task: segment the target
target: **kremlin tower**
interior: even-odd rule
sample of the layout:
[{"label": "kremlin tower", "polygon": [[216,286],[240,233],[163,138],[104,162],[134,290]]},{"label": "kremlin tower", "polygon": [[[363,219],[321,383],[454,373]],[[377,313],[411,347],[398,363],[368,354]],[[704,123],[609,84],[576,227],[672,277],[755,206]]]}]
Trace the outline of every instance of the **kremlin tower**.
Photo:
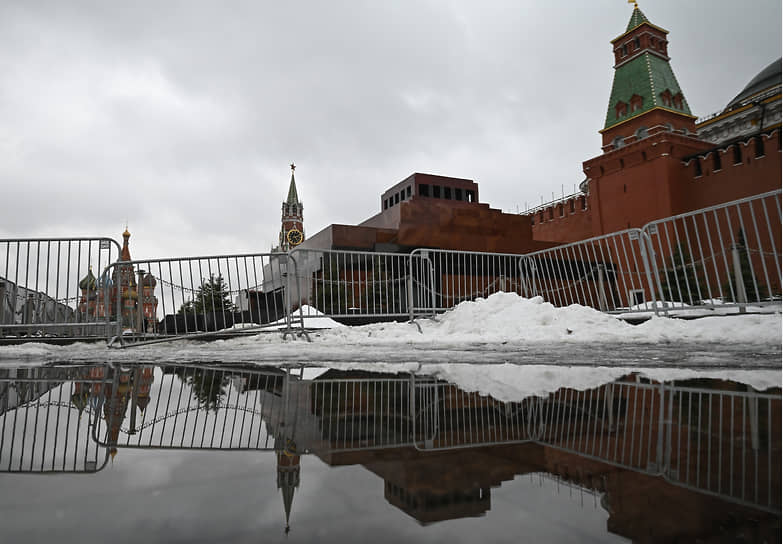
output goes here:
[{"label": "kremlin tower", "polygon": [[281,230],[279,235],[280,251],[288,251],[294,248],[303,242],[305,237],[303,223],[303,205],[299,200],[295,180],[294,173],[296,166],[292,162],[291,166],[291,176],[287,198],[282,204]]}]

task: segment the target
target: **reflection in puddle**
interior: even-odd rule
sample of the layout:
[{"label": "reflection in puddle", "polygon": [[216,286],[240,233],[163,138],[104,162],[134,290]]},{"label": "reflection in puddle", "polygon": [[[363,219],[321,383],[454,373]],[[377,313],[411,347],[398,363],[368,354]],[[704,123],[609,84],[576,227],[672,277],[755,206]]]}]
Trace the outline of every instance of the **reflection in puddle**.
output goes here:
[{"label": "reflection in puddle", "polygon": [[422,524],[484,515],[492,509],[492,491],[522,475],[529,475],[530,482],[575,494],[583,504],[586,497],[609,513],[608,531],[631,538],[704,537],[749,526],[761,537],[779,533],[781,502],[781,393],[761,393],[732,382],[709,380],[657,383],[631,376],[588,390],[562,389],[544,396],[503,402],[436,379],[414,375],[329,370],[312,379],[305,379],[304,369],[193,365],[98,365],[0,368],[0,471],[20,473],[93,473],[103,470],[124,450],[231,450],[267,451],[276,458],[276,482],[284,507],[287,526],[300,482],[303,456],[315,456],[330,466],[360,465],[383,480],[383,495],[387,502]]}]

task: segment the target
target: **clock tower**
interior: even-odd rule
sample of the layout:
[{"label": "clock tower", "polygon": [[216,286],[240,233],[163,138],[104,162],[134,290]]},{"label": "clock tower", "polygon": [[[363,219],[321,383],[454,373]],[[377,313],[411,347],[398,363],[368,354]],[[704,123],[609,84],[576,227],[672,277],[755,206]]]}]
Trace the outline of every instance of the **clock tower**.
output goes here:
[{"label": "clock tower", "polygon": [[292,162],[291,166],[291,178],[287,198],[282,204],[282,208],[281,229],[279,237],[281,251],[288,251],[294,248],[303,242],[305,237],[303,223],[303,206],[298,197],[295,181],[294,173],[296,166]]}]

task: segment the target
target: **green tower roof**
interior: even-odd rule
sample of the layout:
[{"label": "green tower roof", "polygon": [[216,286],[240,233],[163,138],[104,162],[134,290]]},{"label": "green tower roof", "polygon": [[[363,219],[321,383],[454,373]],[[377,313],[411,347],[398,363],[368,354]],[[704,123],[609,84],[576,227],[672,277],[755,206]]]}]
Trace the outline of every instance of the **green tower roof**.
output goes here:
[{"label": "green tower roof", "polygon": [[[690,116],[692,115],[686,100],[683,95],[681,110],[669,105],[664,105],[660,95],[668,90],[672,96],[682,92],[680,87],[668,61],[646,50],[645,52],[615,69],[613,85],[608,106],[604,130],[657,107],[661,107]],[[631,96],[639,95],[642,99],[641,108],[633,112],[630,111]],[[621,101],[629,105],[627,113],[617,118],[615,107]]]},{"label": "green tower roof", "polygon": [[299,204],[298,194],[297,192],[294,174],[295,166],[294,164],[291,164],[291,176],[288,194],[286,201],[286,204]]},{"label": "green tower roof", "polygon": [[628,24],[626,29],[626,33],[633,29],[644,22],[649,22],[649,21],[639,8],[635,6]]}]

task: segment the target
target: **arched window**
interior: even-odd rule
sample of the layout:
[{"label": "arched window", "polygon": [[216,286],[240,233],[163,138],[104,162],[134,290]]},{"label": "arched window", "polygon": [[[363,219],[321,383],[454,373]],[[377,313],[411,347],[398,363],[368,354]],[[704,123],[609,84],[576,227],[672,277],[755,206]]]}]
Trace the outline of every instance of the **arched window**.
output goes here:
[{"label": "arched window", "polygon": [[616,118],[619,118],[627,114],[628,108],[628,107],[626,103],[622,101],[618,101],[615,107],[616,113]]},{"label": "arched window", "polygon": [[618,136],[613,139],[612,144],[614,148],[614,149],[618,149],[624,146],[624,138],[620,136]]},{"label": "arched window", "polygon": [[715,150],[713,153],[713,172],[721,170],[721,159],[719,150]]},{"label": "arched window", "polygon": [[631,97],[630,102],[630,109],[631,113],[642,109],[643,99],[641,96],[635,94]]},{"label": "arched window", "polygon": [[635,134],[636,138],[639,140],[648,137],[648,128],[645,126],[643,126],[638,128]]}]

